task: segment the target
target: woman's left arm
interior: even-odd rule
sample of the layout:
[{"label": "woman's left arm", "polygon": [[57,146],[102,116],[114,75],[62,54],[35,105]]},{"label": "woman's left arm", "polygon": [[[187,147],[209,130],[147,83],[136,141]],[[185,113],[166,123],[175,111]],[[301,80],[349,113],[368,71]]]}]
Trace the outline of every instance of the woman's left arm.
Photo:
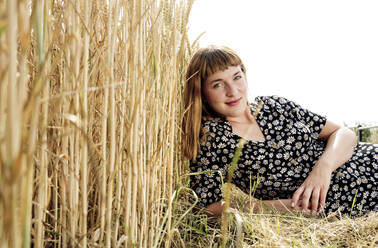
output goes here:
[{"label": "woman's left arm", "polygon": [[327,120],[322,130],[319,135],[319,139],[326,140],[327,144],[325,150],[316,163],[308,176],[301,186],[297,189],[292,198],[292,208],[295,208],[300,201],[303,210],[311,209],[313,214],[324,207],[327,193],[329,188],[332,172],[342,165],[351,158],[357,142],[356,135],[349,129],[336,124]]}]

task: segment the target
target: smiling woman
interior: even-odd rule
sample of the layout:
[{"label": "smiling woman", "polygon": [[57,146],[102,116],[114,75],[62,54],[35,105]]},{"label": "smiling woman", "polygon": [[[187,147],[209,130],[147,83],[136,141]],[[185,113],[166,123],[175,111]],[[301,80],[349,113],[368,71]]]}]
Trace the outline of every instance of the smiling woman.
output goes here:
[{"label": "smiling woman", "polygon": [[[184,104],[186,110],[183,121],[183,153],[191,161],[190,168],[193,173],[191,177],[191,186],[199,198],[199,207],[204,207],[209,215],[220,216],[224,208],[222,189],[223,178],[232,177],[232,182],[243,191],[262,201],[262,205],[252,200],[245,206],[256,212],[264,206],[286,211],[310,211],[314,214],[322,212],[327,214],[336,211],[354,216],[371,211],[378,211],[377,196],[378,145],[363,143],[357,144],[355,134],[350,130],[340,126],[320,115],[312,112],[285,98],[276,96],[259,96],[250,105],[247,100],[247,88],[246,70],[240,58],[230,48],[212,46],[198,50],[189,64],[186,76],[187,80],[184,91]],[[228,175],[240,138],[246,141],[235,169],[235,174]]]},{"label": "smiling woman", "polygon": [[264,141],[265,138],[258,126],[254,117],[246,106],[248,106],[247,95],[248,86],[245,74],[240,66],[231,66],[223,71],[219,71],[208,77],[203,86],[204,102],[212,109],[221,116],[226,118],[228,122],[232,123],[233,131],[242,137],[248,140],[255,140]]},{"label": "smiling woman", "polygon": [[240,112],[244,112],[246,108],[245,107],[247,104],[247,82],[244,74],[240,67],[241,66],[232,66],[223,71],[219,71],[208,77],[203,87],[203,92],[206,105],[207,104],[216,112],[223,116],[237,116],[241,114]]}]

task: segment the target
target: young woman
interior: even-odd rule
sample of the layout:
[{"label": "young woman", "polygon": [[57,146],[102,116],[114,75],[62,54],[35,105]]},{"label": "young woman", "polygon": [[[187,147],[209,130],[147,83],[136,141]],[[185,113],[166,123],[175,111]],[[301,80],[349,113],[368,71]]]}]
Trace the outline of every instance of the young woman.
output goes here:
[{"label": "young woman", "polygon": [[[187,69],[184,97],[185,112],[182,125],[183,131],[183,153],[190,161],[190,168],[193,174],[190,178],[190,185],[199,198],[198,207],[205,207],[209,216],[220,216],[224,207],[222,199],[222,181],[226,181],[233,156],[241,138],[246,140],[231,181],[243,191],[262,201],[263,205],[287,211],[301,210],[316,213],[323,210],[326,214],[337,210],[344,214],[358,215],[370,211],[378,211],[377,191],[378,173],[378,145],[357,142],[353,132],[328,120],[323,116],[312,112],[285,98],[276,96],[265,96],[257,97],[254,103],[248,104],[246,70],[239,56],[229,48],[212,46],[198,50],[192,58]],[[257,210],[259,205],[252,202],[247,206]]]}]

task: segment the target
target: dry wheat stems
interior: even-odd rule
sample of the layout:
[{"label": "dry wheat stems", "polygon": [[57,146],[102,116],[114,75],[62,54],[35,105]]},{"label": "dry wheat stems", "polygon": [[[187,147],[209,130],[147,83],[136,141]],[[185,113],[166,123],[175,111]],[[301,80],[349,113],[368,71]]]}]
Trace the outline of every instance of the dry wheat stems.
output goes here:
[{"label": "dry wheat stems", "polygon": [[[11,178],[4,178],[10,181],[10,190],[4,194],[8,202],[4,202],[4,205],[8,205],[8,216],[4,214],[4,222],[10,230],[9,231],[13,237],[20,235],[17,225],[19,220],[17,213],[17,195],[18,185],[13,181],[11,177],[16,176],[12,172],[16,169],[20,143],[19,141],[20,135],[20,109],[18,108],[17,93],[17,81],[16,77],[17,67],[17,16],[16,3],[11,0],[7,0],[8,16],[8,22],[12,27],[7,29],[7,43],[9,50],[9,62],[7,96],[7,104],[9,113],[7,117],[6,126],[6,147],[6,154],[4,157],[5,163],[3,166],[5,170],[5,175]],[[14,239],[9,243],[17,248],[20,245],[19,240]]]},{"label": "dry wheat stems", "polygon": [[116,0],[87,1],[83,0],[48,0],[28,1],[0,0],[0,208],[0,247],[27,247],[32,244],[36,247],[135,247],[171,246],[171,236],[177,231],[172,230],[172,195],[183,167],[178,148],[180,134],[178,129],[181,115],[180,100],[182,77],[189,54],[186,27],[192,1]]}]

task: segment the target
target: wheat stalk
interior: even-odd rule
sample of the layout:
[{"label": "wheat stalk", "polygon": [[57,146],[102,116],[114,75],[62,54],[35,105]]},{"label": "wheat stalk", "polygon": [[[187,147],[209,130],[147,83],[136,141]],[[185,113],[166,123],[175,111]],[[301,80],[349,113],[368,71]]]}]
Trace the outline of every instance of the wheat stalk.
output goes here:
[{"label": "wheat stalk", "polygon": [[[182,161],[177,149],[179,135],[181,80],[188,56],[186,29],[189,7],[193,2],[179,4],[173,1],[134,0],[128,1],[78,1],[68,0],[10,1],[0,0],[0,195],[0,217],[4,216],[4,222],[0,224],[0,246],[5,247],[33,246],[38,247],[81,247],[104,246],[109,247],[128,246],[148,247],[164,243],[170,246],[174,231],[172,227],[172,202],[171,197],[178,182],[176,178],[182,169]],[[7,32],[2,33],[3,22]]]}]

